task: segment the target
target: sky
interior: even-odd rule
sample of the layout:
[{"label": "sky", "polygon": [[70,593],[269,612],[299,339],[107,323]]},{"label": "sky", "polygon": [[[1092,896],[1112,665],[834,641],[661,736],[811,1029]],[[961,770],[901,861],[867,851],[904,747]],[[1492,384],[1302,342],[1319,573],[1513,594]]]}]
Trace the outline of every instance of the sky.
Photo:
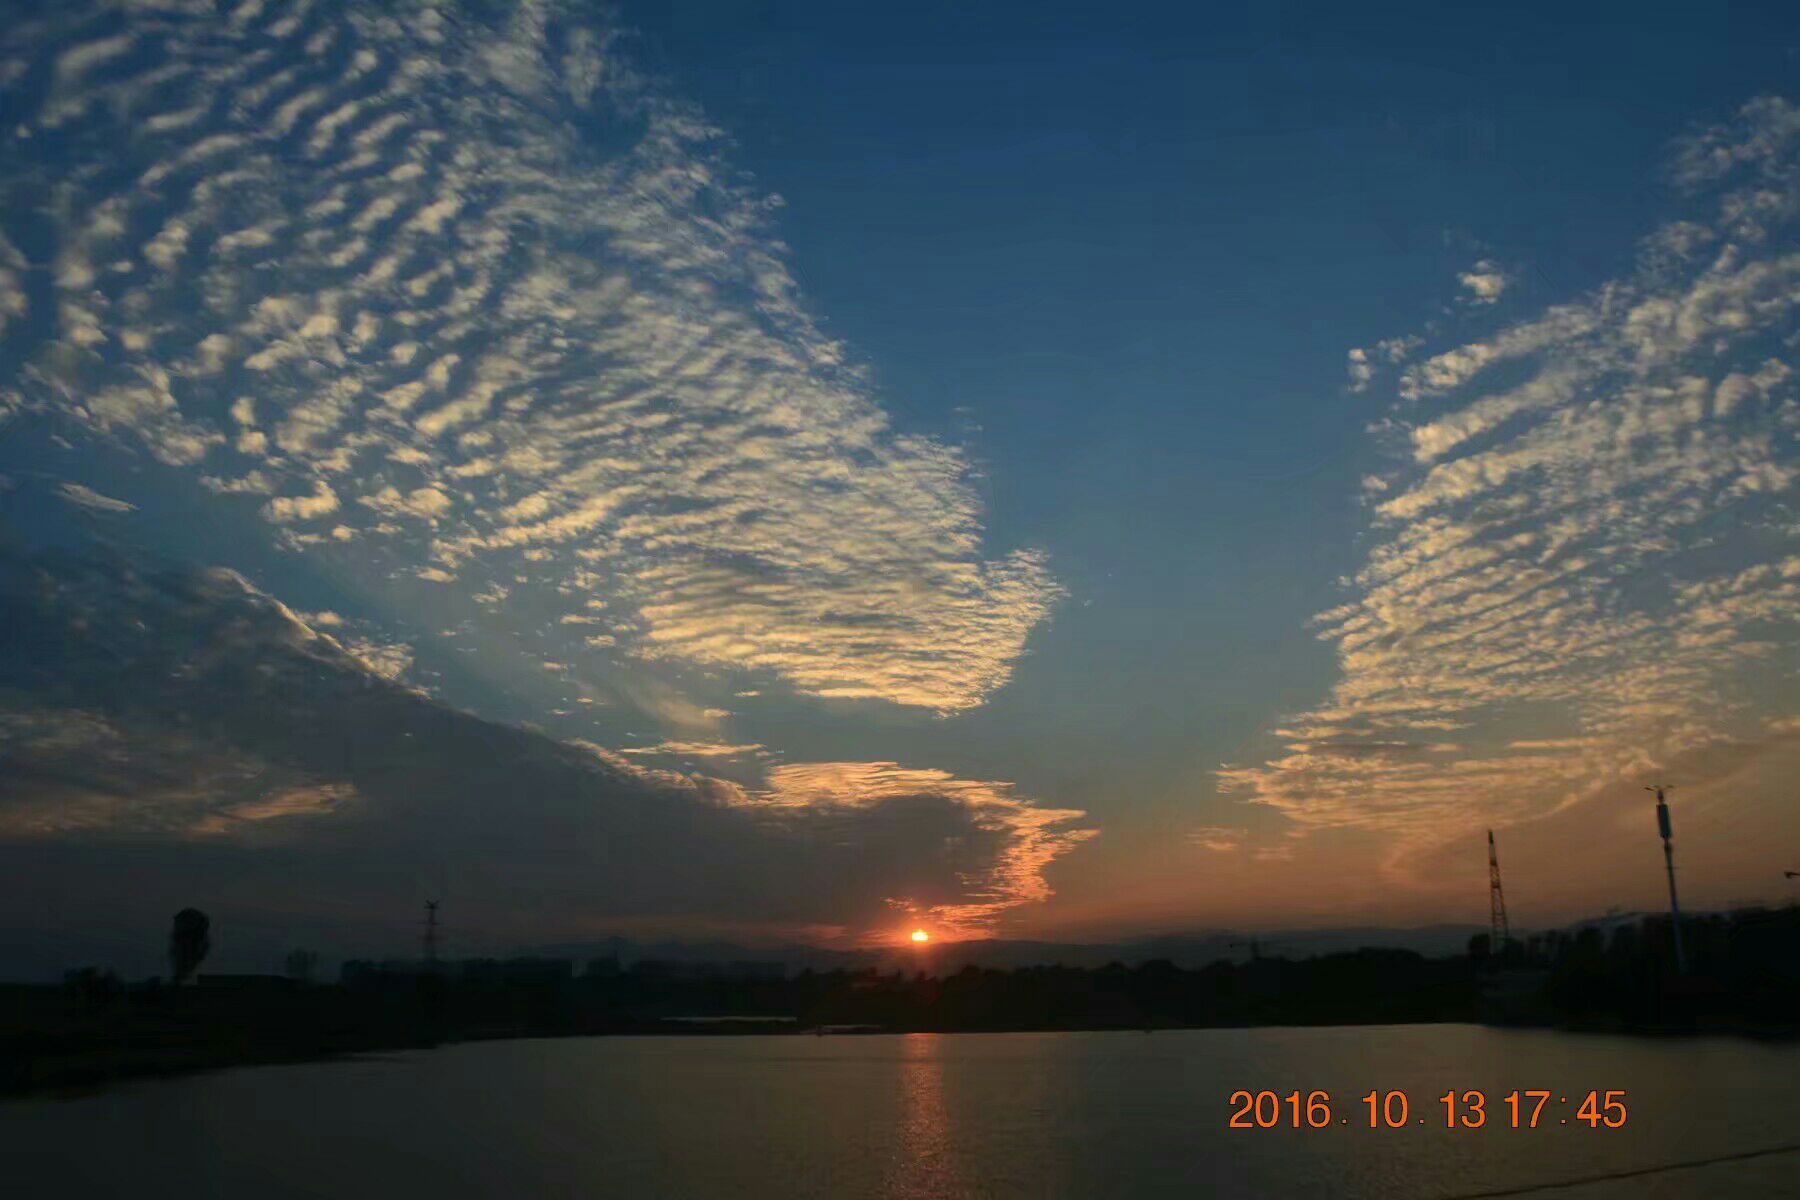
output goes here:
[{"label": "sky", "polygon": [[630,935],[863,946],[906,935],[1092,940],[1171,931],[1483,922],[1488,828],[1498,837],[1516,926],[1663,903],[1649,782],[1672,782],[1684,898],[1695,907],[1791,899],[1800,734],[1795,617],[1800,599],[1800,322],[1800,24],[1781,6],[1435,8],[961,5],[200,2],[6,4],[0,60],[0,956],[20,963],[155,941],[173,909],[197,903],[241,944],[404,953],[428,897],[471,949]]}]

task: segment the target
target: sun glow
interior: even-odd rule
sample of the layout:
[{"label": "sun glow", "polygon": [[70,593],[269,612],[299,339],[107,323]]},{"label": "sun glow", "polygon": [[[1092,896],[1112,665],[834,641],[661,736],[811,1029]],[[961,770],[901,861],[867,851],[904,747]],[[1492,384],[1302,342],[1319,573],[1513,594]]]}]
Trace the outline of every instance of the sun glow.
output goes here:
[{"label": "sun glow", "polygon": [[917,944],[922,944],[930,941],[930,936],[928,932],[922,929],[914,929],[910,935],[910,940]]}]

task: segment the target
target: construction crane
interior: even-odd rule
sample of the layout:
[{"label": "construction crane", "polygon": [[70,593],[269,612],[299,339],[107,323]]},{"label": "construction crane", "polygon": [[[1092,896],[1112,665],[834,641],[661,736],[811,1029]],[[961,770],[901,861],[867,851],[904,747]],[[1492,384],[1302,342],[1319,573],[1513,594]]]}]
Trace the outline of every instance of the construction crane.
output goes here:
[{"label": "construction crane", "polygon": [[1510,931],[1497,856],[1494,834],[1490,828],[1487,832],[1489,857],[1490,922],[1492,949],[1495,954],[1499,954],[1510,940]]}]

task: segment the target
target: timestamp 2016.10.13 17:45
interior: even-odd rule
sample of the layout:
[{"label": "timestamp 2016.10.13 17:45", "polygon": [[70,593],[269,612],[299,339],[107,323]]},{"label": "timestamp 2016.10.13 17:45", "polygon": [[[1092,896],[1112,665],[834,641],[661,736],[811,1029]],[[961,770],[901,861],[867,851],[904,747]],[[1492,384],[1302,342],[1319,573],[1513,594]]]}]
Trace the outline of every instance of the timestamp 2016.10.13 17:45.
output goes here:
[{"label": "timestamp 2016.10.13 17:45", "polygon": [[1417,1108],[1404,1090],[1372,1090],[1349,1105],[1349,1112],[1334,1110],[1332,1096],[1325,1090],[1279,1092],[1238,1089],[1229,1094],[1228,1129],[1327,1128],[1335,1125],[1380,1129],[1400,1129],[1431,1125],[1452,1129],[1478,1129],[1490,1126],[1523,1130],[1571,1124],[1616,1130],[1627,1122],[1626,1093],[1623,1089],[1564,1092],[1545,1089],[1519,1089],[1491,1096],[1481,1090],[1450,1090]]}]

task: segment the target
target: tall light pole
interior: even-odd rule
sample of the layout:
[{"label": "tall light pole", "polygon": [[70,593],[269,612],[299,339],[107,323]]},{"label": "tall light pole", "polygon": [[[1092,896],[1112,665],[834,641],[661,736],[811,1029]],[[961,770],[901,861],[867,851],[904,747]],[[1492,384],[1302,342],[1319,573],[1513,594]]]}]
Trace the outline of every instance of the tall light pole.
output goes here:
[{"label": "tall light pole", "polygon": [[1656,808],[1659,832],[1662,838],[1667,875],[1672,921],[1672,935],[1677,974],[1685,974],[1685,959],[1681,928],[1681,916],[1678,901],[1672,853],[1672,830],[1665,792],[1673,787],[1662,785],[1646,785],[1646,790],[1654,793],[1657,800]]}]

